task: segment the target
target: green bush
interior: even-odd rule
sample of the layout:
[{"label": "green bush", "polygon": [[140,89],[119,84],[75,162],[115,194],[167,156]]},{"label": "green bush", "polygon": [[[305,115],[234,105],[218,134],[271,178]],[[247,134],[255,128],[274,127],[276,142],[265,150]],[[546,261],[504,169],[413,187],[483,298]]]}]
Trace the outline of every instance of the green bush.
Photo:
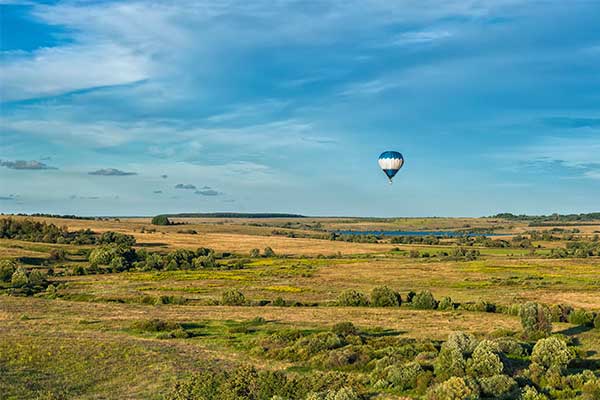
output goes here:
[{"label": "green bush", "polygon": [[538,369],[541,371],[549,371],[551,370],[560,373],[564,371],[570,361],[574,358],[574,354],[568,347],[564,340],[554,336],[547,338],[538,340],[533,349],[531,356],[531,369]]},{"label": "green bush", "polygon": [[24,268],[20,267],[15,270],[11,277],[11,286],[15,288],[22,288],[28,286],[29,282],[28,276],[26,271]]},{"label": "green bush", "polygon": [[596,378],[590,380],[583,385],[582,392],[582,400],[595,400],[600,399],[600,378]]},{"label": "green bush", "polygon": [[274,251],[271,247],[266,247],[263,251],[263,255],[266,257],[275,257],[276,255]]},{"label": "green bush", "polygon": [[570,313],[568,318],[568,322],[572,324],[584,326],[593,326],[594,322],[594,314],[583,309],[579,309]]},{"label": "green bush", "polygon": [[543,394],[539,393],[534,387],[531,386],[527,386],[521,391],[521,395],[520,400],[548,400],[548,397]]},{"label": "green bush", "polygon": [[0,260],[0,281],[5,282],[11,282],[12,276],[16,270],[17,268],[17,264],[15,261],[11,260]]},{"label": "green bush", "polygon": [[464,356],[457,348],[443,346],[434,363],[434,370],[436,377],[443,380],[456,376],[461,377],[465,375],[466,363]]},{"label": "green bush", "polygon": [[427,400],[473,400],[478,398],[478,394],[471,388],[467,384],[464,379],[457,377],[452,377],[447,380],[429,389],[426,395]]},{"label": "green bush", "polygon": [[403,391],[415,388],[417,384],[417,380],[419,376],[423,371],[422,367],[416,362],[410,362],[399,367],[395,366],[388,367],[386,379],[393,387],[401,391]]},{"label": "green bush", "polygon": [[149,332],[156,332],[173,331],[178,329],[182,329],[181,325],[177,323],[173,322],[166,321],[159,319],[152,319],[148,320],[143,320],[137,321],[132,324],[132,329],[140,331]]},{"label": "green bush", "polygon": [[473,353],[471,358],[467,361],[467,373],[471,376],[476,378],[481,377],[489,377],[499,375],[503,372],[503,364],[498,355],[499,349],[497,344],[488,340],[483,340],[478,344]]},{"label": "green bush", "polygon": [[151,222],[153,225],[157,225],[164,226],[171,225],[171,222],[166,215],[158,215],[153,218]]},{"label": "green bush", "polygon": [[231,306],[238,306],[246,304],[246,299],[243,293],[236,289],[231,289],[226,291],[222,295],[221,304]]},{"label": "green bush", "polygon": [[594,326],[596,329],[600,329],[600,313],[598,313],[595,317],[594,322]]},{"label": "green bush", "polygon": [[358,329],[356,328],[352,322],[342,322],[335,324],[332,328],[332,332],[339,336],[346,337],[344,336],[353,335],[357,335],[358,333]]},{"label": "green bush", "polygon": [[479,379],[479,384],[482,394],[489,398],[498,399],[514,399],[518,386],[517,382],[512,378],[506,375],[500,374],[497,375],[484,377]]},{"label": "green bush", "polygon": [[454,309],[454,305],[451,298],[447,296],[444,296],[440,301],[438,305],[438,309],[441,310],[450,310]]},{"label": "green bush", "polygon": [[352,289],[347,289],[340,293],[337,298],[337,304],[340,306],[368,306],[369,302],[366,296],[362,293]]},{"label": "green bush", "polygon": [[250,251],[250,257],[252,258],[256,258],[260,257],[260,250],[256,248],[255,248]]},{"label": "green bush", "polygon": [[401,299],[400,294],[396,292],[390,288],[386,286],[379,286],[372,289],[371,294],[371,302],[372,306],[377,307],[397,307],[401,305]]},{"label": "green bush", "polygon": [[413,298],[412,303],[414,308],[419,309],[436,309],[437,306],[437,302],[431,292],[426,290],[420,292]]},{"label": "green bush", "polygon": [[522,305],[519,312],[523,329],[525,334],[530,337],[545,336],[551,333],[552,329],[551,316],[550,311],[547,306],[533,302],[529,302]]}]

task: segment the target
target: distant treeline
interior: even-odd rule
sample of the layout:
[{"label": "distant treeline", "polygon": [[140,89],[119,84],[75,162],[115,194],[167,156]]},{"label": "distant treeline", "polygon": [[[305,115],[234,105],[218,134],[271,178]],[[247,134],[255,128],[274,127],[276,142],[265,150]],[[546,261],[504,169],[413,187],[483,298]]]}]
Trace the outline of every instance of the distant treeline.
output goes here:
[{"label": "distant treeline", "polygon": [[[571,214],[562,214],[542,215],[536,216],[520,214],[522,215],[517,215],[510,213],[502,213],[489,217],[492,218],[499,218],[516,221],[527,221],[533,223],[554,223],[551,225],[556,225],[556,222],[569,222],[592,221],[600,220],[600,212],[593,213]],[[542,224],[537,226],[543,226]]]},{"label": "distant treeline", "polygon": [[99,218],[97,217],[88,217],[73,215],[48,214],[42,213],[36,213],[30,214],[18,213],[17,216],[23,216],[28,217],[26,216],[35,217],[57,218],[66,219],[87,220],[95,220]]},{"label": "distant treeline", "polygon": [[306,216],[297,214],[277,213],[252,213],[219,212],[215,213],[190,213],[168,214],[165,216],[172,218],[306,218]]}]

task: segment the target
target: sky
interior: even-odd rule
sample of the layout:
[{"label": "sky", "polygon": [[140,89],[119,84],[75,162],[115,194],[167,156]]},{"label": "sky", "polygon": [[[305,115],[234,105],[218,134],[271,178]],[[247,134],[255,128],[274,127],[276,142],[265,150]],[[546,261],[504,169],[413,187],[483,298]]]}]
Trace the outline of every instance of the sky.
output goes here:
[{"label": "sky", "polygon": [[[291,212],[309,215],[382,216],[481,216],[504,212],[539,214],[600,211],[600,3],[593,1],[518,1],[341,0],[277,1],[270,0],[94,1],[0,1],[0,212],[94,215],[150,215],[180,212]],[[405,164],[390,186],[377,164],[378,155],[385,150],[397,150],[404,154]]]}]

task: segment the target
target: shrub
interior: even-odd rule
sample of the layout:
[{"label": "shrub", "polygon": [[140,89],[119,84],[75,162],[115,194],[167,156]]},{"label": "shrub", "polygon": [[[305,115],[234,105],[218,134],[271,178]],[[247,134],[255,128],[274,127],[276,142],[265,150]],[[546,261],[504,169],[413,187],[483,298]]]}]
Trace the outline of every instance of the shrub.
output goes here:
[{"label": "shrub", "polygon": [[153,218],[151,222],[154,225],[166,226],[172,224],[171,222],[166,215],[158,215]]},{"label": "shrub", "polygon": [[342,346],[343,343],[339,336],[331,332],[323,332],[315,334],[299,339],[294,345],[300,358],[307,358],[319,352],[326,350],[331,350]]},{"label": "shrub", "polygon": [[423,371],[422,367],[416,362],[410,362],[400,367],[392,366],[387,369],[387,381],[395,388],[401,391],[412,389],[416,387],[418,377]]},{"label": "shrub", "polygon": [[371,302],[374,307],[397,307],[401,305],[401,298],[399,294],[390,288],[386,286],[379,286],[372,289],[371,296]]},{"label": "shrub", "polygon": [[440,379],[445,379],[456,376],[461,377],[465,375],[466,362],[462,354],[458,349],[451,347],[443,346],[434,364],[434,371],[436,376]]},{"label": "shrub", "polygon": [[600,329],[600,313],[598,313],[595,317],[594,322],[594,326],[596,329]]},{"label": "shrub", "polygon": [[132,328],[135,330],[147,332],[157,332],[172,331],[178,329],[182,329],[178,323],[170,322],[159,319],[152,319],[148,320],[143,320],[137,321],[132,324]]},{"label": "shrub", "polygon": [[29,284],[29,280],[25,269],[21,267],[20,267],[15,270],[11,277],[11,286],[15,288],[21,288],[26,286]]},{"label": "shrub", "polygon": [[281,297],[277,297],[272,303],[273,306],[282,307],[283,307],[287,306],[287,302]]},{"label": "shrub", "polygon": [[266,247],[263,251],[263,255],[266,257],[275,257],[276,255],[272,248],[270,247]]},{"label": "shrub", "polygon": [[550,312],[547,306],[532,302],[529,302],[521,305],[519,313],[524,331],[527,336],[546,336],[551,333],[552,329],[551,316]]},{"label": "shrub", "polygon": [[498,355],[496,354],[499,350],[497,344],[488,340],[483,340],[478,344],[473,353],[472,358],[469,359],[467,363],[467,373],[473,377],[489,377],[499,375],[503,372],[503,365]]},{"label": "shrub", "polygon": [[12,277],[17,268],[17,265],[15,261],[11,260],[0,260],[0,281],[5,282],[11,282]]},{"label": "shrub", "polygon": [[512,378],[506,375],[498,374],[499,375],[490,376],[479,379],[479,384],[482,394],[493,399],[514,398],[514,392],[518,387],[517,382]]},{"label": "shrub", "polygon": [[454,305],[451,298],[447,296],[446,296],[442,298],[438,305],[438,309],[441,310],[450,310],[454,309]]},{"label": "shrub", "polygon": [[427,400],[469,400],[478,398],[477,393],[467,385],[463,378],[457,377],[451,377],[451,378],[440,384],[433,387],[427,392],[426,397]]},{"label": "shrub", "polygon": [[520,400],[548,400],[548,399],[544,394],[538,393],[538,392],[534,387],[530,386],[527,386],[522,390]]},{"label": "shrub", "polygon": [[457,332],[453,332],[449,335],[447,340],[443,346],[450,348],[454,348],[458,350],[461,354],[465,355],[470,355],[474,351],[477,346],[477,339],[471,334],[459,331]]},{"label": "shrub", "polygon": [[550,309],[550,310],[552,317],[552,322],[568,322],[569,315],[573,310],[572,306],[561,304],[557,304],[559,305],[552,305]]},{"label": "shrub", "polygon": [[255,248],[250,251],[250,257],[255,258],[261,257],[260,256],[260,250],[256,248]]},{"label": "shrub", "polygon": [[356,328],[352,322],[342,322],[335,324],[332,328],[332,332],[339,336],[346,337],[344,336],[353,335],[357,335],[358,333],[358,329]]},{"label": "shrub", "polygon": [[343,291],[338,295],[337,300],[337,304],[340,306],[368,306],[369,302],[366,296],[362,293],[352,289],[348,289]]},{"label": "shrub", "polygon": [[594,314],[581,309],[569,313],[568,322],[572,324],[584,326],[592,326],[594,319]]},{"label": "shrub", "polygon": [[358,394],[357,394],[355,390],[349,387],[344,387],[337,390],[332,390],[328,391],[326,396],[325,396],[324,400],[359,400],[360,398]]},{"label": "shrub", "polygon": [[434,309],[437,307],[437,303],[434,297],[430,291],[426,290],[418,293],[414,298],[412,302],[414,308],[419,309]]},{"label": "shrub", "polygon": [[582,392],[582,400],[595,400],[600,399],[600,378],[596,378],[590,380],[583,385]]},{"label": "shrub", "polygon": [[98,244],[113,244],[122,245],[128,247],[134,246],[136,244],[136,240],[134,236],[111,231],[107,231],[102,234],[98,240]]},{"label": "shrub", "polygon": [[542,371],[550,371],[563,372],[566,368],[568,364],[573,358],[573,352],[568,348],[566,342],[557,337],[549,337],[538,341],[533,348],[531,359],[532,364],[531,368],[534,369],[538,368]]},{"label": "shrub", "polygon": [[245,305],[246,301],[244,294],[240,291],[236,289],[231,289],[224,292],[222,296],[221,304],[226,305],[232,306],[236,306]]}]

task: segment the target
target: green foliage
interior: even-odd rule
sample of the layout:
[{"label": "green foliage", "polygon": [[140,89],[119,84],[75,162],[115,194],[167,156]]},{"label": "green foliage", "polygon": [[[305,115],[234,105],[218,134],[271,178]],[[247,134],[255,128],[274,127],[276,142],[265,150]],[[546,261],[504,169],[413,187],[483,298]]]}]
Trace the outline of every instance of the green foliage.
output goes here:
[{"label": "green foliage", "polygon": [[369,301],[364,294],[353,289],[348,289],[343,291],[338,295],[337,300],[337,304],[340,306],[369,306]]},{"label": "green foliage", "polygon": [[148,320],[143,320],[137,321],[132,324],[132,329],[145,332],[160,332],[177,330],[182,328],[180,324],[173,322],[166,321],[159,319],[150,319]]},{"label": "green foliage", "polygon": [[391,366],[386,369],[387,374],[386,379],[391,386],[401,391],[412,389],[416,387],[419,375],[423,373],[423,370],[419,363],[415,362],[410,362],[400,366]]},{"label": "green foliage", "polygon": [[222,294],[221,304],[231,306],[238,306],[246,304],[246,299],[243,293],[236,289],[229,289]]},{"label": "green foliage", "polygon": [[420,292],[413,298],[412,303],[413,307],[417,309],[436,309],[437,305],[437,302],[431,292],[426,290]]},{"label": "green foliage", "polygon": [[137,258],[134,250],[125,246],[114,244],[109,244],[107,245],[102,245],[95,248],[90,252],[88,259],[92,266],[111,266],[116,272],[124,271],[130,268],[133,261]]},{"label": "green foliage", "polygon": [[498,355],[499,349],[497,344],[488,340],[483,340],[478,344],[473,353],[471,358],[467,361],[467,374],[475,378],[482,377],[490,377],[500,375],[503,370],[503,365]]},{"label": "green foliage", "polygon": [[11,280],[11,286],[15,288],[20,288],[25,287],[29,285],[29,281],[27,273],[25,269],[21,267],[18,267],[12,275]]},{"label": "green foliage", "polygon": [[426,397],[427,400],[466,400],[477,399],[478,397],[477,393],[471,388],[467,384],[464,379],[457,377],[452,377],[442,383],[433,387],[427,392]]},{"label": "green foliage", "polygon": [[158,215],[154,217],[153,218],[151,222],[153,225],[166,226],[170,225],[172,224],[168,217],[165,215]]},{"label": "green foliage", "polygon": [[107,231],[100,236],[98,240],[98,244],[114,244],[123,246],[128,247],[133,247],[136,243],[136,239],[131,235],[111,231]]},{"label": "green foliage", "polygon": [[263,251],[264,258],[265,257],[275,257],[276,255],[272,248],[270,247],[266,247]]},{"label": "green foliage", "polygon": [[597,313],[597,314],[594,319],[594,326],[596,329],[600,329],[600,313]]},{"label": "green foliage", "polygon": [[260,257],[260,250],[256,248],[253,248],[250,252],[250,257],[252,258],[256,258]]},{"label": "green foliage", "polygon": [[550,311],[547,306],[533,302],[529,302],[521,305],[519,313],[523,329],[526,335],[532,337],[541,336],[545,336],[551,333],[552,329],[551,316]]},{"label": "green foliage", "polygon": [[578,309],[570,313],[568,318],[568,322],[572,324],[584,326],[590,326],[590,327],[594,325],[594,314],[591,312],[582,309]]},{"label": "green foliage", "polygon": [[550,371],[550,370],[561,373],[565,370],[569,362],[574,358],[574,354],[568,347],[565,341],[555,336],[543,339],[540,339],[535,345],[531,354],[532,370],[538,369],[541,371]]},{"label": "green foliage", "polygon": [[0,260],[0,281],[3,282],[11,282],[11,279],[13,275],[17,268],[17,263],[13,260]]},{"label": "green foliage", "polygon": [[335,324],[332,328],[332,332],[340,336],[344,337],[350,335],[356,335],[358,334],[358,330],[354,325],[352,322],[342,322]]},{"label": "green foliage", "polygon": [[527,386],[521,391],[521,395],[520,400],[548,400],[548,397],[543,394],[538,392],[535,388],[531,386]]},{"label": "green foliage", "polygon": [[499,375],[488,376],[480,378],[478,381],[482,394],[490,398],[497,399],[510,399],[514,398],[515,392],[518,388],[517,382],[512,378],[506,375],[498,374]]},{"label": "green foliage", "polygon": [[447,296],[444,296],[440,301],[438,305],[438,309],[441,310],[450,310],[454,309],[454,305],[451,298]]},{"label": "green foliage", "polygon": [[12,239],[36,242],[55,243],[84,244],[94,244],[96,241],[95,233],[88,229],[75,232],[69,232],[66,227],[58,227],[53,224],[48,224],[44,222],[38,222],[30,220],[18,220],[10,218],[4,218],[0,220],[0,238]]},{"label": "green foliage", "polygon": [[400,294],[396,292],[390,288],[386,286],[379,286],[372,289],[371,294],[371,302],[372,306],[377,307],[397,307],[401,305],[401,299]]}]

